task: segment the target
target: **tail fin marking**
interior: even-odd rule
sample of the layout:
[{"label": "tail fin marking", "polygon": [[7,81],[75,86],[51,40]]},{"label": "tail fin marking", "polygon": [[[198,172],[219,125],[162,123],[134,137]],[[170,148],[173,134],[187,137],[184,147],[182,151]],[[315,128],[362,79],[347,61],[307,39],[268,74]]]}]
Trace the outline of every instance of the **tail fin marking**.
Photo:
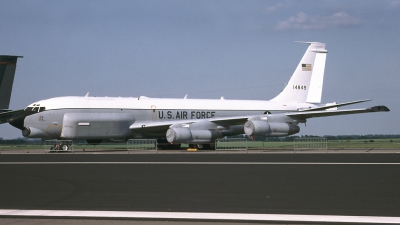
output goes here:
[{"label": "tail fin marking", "polygon": [[313,103],[320,103],[321,99],[323,79],[325,66],[326,56],[327,51],[324,43],[312,42],[304,42],[310,45],[309,46],[295,70],[292,76],[283,91],[277,96],[270,101],[286,102]]}]

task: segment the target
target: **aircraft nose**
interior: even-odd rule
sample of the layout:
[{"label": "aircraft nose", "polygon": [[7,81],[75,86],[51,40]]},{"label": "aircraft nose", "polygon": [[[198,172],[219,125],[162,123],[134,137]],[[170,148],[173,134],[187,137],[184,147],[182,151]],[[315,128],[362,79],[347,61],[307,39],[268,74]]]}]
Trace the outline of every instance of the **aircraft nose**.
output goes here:
[{"label": "aircraft nose", "polygon": [[25,117],[33,113],[25,111],[24,111],[21,112],[14,115],[8,119],[8,123],[13,126],[21,130],[23,130],[25,129],[24,125],[24,121]]}]

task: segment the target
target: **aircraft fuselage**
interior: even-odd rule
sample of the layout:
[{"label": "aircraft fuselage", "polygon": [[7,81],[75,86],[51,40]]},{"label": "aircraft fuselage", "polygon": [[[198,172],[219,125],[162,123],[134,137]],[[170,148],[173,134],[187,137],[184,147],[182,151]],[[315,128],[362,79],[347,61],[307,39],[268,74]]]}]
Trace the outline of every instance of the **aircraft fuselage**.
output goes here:
[{"label": "aircraft fuselage", "polygon": [[312,104],[302,103],[286,103],[266,101],[246,100],[237,100],[187,99],[149,98],[146,97],[132,98],[90,97],[60,97],[40,101],[30,104],[24,111],[33,113],[23,118],[23,127],[19,127],[25,137],[39,138],[84,139],[118,139],[141,138],[165,138],[165,133],[169,127],[153,129],[149,127],[145,129],[131,129],[133,125],[145,128],[147,123],[166,123],[176,121],[180,123],[193,123],[201,130],[203,125],[208,130],[219,130],[221,135],[228,135],[243,134],[244,121],[239,124],[231,124],[225,127],[218,123],[213,126],[209,120],[221,118],[271,114],[284,112],[297,111],[301,108],[316,107]]}]

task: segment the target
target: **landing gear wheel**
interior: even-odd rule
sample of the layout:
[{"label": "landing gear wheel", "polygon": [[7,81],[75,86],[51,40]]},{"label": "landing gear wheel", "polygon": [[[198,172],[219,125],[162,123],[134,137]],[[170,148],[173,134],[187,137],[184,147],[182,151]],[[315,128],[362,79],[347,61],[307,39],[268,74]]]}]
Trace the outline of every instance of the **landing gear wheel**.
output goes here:
[{"label": "landing gear wheel", "polygon": [[205,145],[203,144],[194,144],[194,147],[198,149],[198,150],[202,150],[205,149]]},{"label": "landing gear wheel", "polygon": [[215,143],[212,143],[208,144],[193,144],[188,146],[191,147],[195,148],[199,150],[215,150]]},{"label": "landing gear wheel", "polygon": [[68,151],[69,150],[69,146],[65,144],[63,145],[62,146],[62,150],[64,151]]}]

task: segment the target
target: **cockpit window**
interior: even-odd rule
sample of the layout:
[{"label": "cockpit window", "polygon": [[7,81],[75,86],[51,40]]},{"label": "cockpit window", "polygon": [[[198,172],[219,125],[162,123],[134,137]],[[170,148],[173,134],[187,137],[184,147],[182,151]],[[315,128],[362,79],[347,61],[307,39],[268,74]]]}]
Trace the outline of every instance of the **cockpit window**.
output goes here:
[{"label": "cockpit window", "polygon": [[28,107],[24,110],[26,111],[35,112],[40,112],[45,111],[45,107]]}]

